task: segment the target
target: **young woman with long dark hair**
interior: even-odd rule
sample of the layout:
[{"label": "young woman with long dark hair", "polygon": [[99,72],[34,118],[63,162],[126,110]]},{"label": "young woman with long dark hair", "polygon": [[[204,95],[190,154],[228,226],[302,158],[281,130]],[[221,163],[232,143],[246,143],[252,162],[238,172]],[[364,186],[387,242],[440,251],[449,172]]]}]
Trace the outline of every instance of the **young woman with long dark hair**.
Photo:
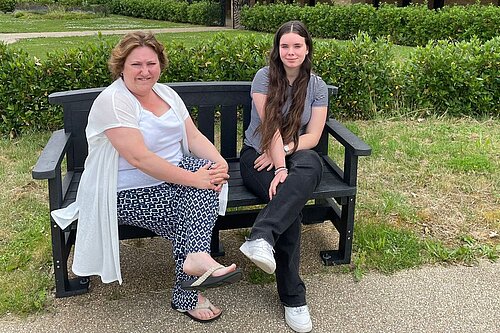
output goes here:
[{"label": "young woman with long dark hair", "polygon": [[276,272],[277,287],[280,299],[284,306],[286,323],[296,332],[308,332],[312,330],[312,323],[305,297],[306,288],[299,274],[302,209],[321,179],[322,171],[322,161],[314,149],[320,138],[327,115],[328,93],[326,84],[320,77],[312,73],[312,56],[313,50],[312,39],[304,24],[298,21],[291,21],[282,25],[276,32],[268,66],[261,69],[256,73],[252,83],[252,106],[251,121],[245,133],[245,141],[240,156],[241,172],[245,185],[267,203],[256,219],[250,235],[240,250],[259,267],[269,274]]}]

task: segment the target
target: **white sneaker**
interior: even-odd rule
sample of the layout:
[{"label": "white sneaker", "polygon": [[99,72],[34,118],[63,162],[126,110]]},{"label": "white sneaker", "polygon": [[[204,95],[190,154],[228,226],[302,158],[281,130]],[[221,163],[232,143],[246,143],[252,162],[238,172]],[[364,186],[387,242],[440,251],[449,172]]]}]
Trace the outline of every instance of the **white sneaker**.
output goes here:
[{"label": "white sneaker", "polygon": [[296,332],[306,333],[312,331],[312,323],[307,305],[297,307],[284,307],[285,311],[285,320],[288,325]]},{"label": "white sneaker", "polygon": [[247,241],[240,246],[240,251],[260,268],[264,271],[269,274],[273,274],[276,268],[276,264],[273,253],[274,251],[273,247],[264,239],[256,239],[258,240]]}]

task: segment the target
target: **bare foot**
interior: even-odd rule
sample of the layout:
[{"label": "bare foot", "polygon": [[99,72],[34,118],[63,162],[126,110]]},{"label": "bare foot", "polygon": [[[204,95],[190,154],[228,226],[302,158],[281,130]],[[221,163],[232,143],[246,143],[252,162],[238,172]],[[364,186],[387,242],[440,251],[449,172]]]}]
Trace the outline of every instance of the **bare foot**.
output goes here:
[{"label": "bare foot", "polygon": [[[183,266],[183,270],[186,274],[194,276],[200,276],[204,274],[207,270],[215,266],[220,264],[212,258],[209,253],[201,252],[188,254],[184,262]],[[227,274],[236,270],[236,264],[231,265],[220,269],[216,271],[211,275],[215,277]]]},{"label": "bare foot", "polygon": [[[208,308],[205,308],[189,310],[188,313],[192,316],[200,320],[209,320],[214,318],[220,315],[221,311],[220,309],[212,305]],[[198,304],[202,304],[205,302],[206,298],[200,294],[198,294]]]}]

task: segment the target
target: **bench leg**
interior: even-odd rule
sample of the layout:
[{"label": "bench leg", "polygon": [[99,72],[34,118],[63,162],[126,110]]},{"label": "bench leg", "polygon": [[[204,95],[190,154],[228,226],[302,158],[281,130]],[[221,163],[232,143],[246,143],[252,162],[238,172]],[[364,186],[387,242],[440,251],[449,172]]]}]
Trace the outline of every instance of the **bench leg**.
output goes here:
[{"label": "bench leg", "polygon": [[74,279],[69,279],[68,274],[68,268],[67,261],[71,248],[74,243],[75,231],[69,232],[65,232],[59,228],[59,226],[51,219],[52,226],[51,230],[52,240],[52,246],[54,270],[56,288],[56,292],[55,296],[58,298],[71,296],[85,293],[88,291],[89,283],[89,277],[78,277]]},{"label": "bench leg", "polygon": [[348,264],[351,262],[352,246],[352,241],[354,225],[355,196],[348,199],[346,204],[341,206],[340,222],[335,225],[339,233],[339,245],[338,250],[320,251],[320,256],[324,264],[328,266],[343,264]]},{"label": "bench leg", "polygon": [[211,243],[211,256],[213,257],[217,257],[224,256],[225,254],[224,248],[221,242],[220,243],[220,239],[219,235],[220,231],[216,224],[212,232]]}]

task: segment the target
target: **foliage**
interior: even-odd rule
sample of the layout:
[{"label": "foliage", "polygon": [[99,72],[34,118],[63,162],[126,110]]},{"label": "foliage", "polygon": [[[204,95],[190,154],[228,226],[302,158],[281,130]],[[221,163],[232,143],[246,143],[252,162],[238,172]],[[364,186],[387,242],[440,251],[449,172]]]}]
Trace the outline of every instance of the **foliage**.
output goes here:
[{"label": "foliage", "polygon": [[500,34],[500,7],[491,5],[446,6],[438,10],[429,10],[426,5],[412,5],[404,7],[384,3],[377,10],[372,4],[354,4],[347,6],[320,3],[313,7],[276,3],[267,5],[257,4],[251,7],[244,7],[241,13],[241,21],[246,29],[257,31],[273,32],[284,22],[295,19],[303,21],[315,37],[332,38],[345,40],[355,37],[360,31],[366,33],[373,38],[388,37],[396,44],[409,46],[426,45],[430,40],[443,40],[465,41],[475,37],[484,42]]},{"label": "foliage", "polygon": [[47,96],[52,92],[90,87],[103,86],[110,83],[109,73],[107,69],[107,61],[112,47],[107,43],[89,44],[69,51],[60,51],[51,53],[43,64],[37,59],[31,57],[23,51],[0,44],[0,79],[2,83],[0,87],[0,115],[3,121],[0,125],[0,132],[4,134],[10,134],[11,137],[27,129],[53,129],[62,126],[62,116],[58,108],[49,105]]},{"label": "foliage", "polygon": [[217,25],[221,25],[221,8],[219,3],[208,0],[204,0],[197,2],[190,3],[186,1],[168,0],[111,0],[109,4],[111,12],[115,14],[135,17],[176,22],[200,24],[210,26]]},{"label": "foliage", "polygon": [[0,0],[0,12],[4,12],[5,13],[14,11],[17,0]]},{"label": "foliage", "polygon": [[41,70],[45,79],[45,89],[49,94],[56,91],[78,89],[105,86],[111,84],[111,78],[107,66],[107,62],[113,45],[102,40],[96,43],[89,43],[78,48],[67,51],[56,51],[48,54],[46,62],[41,66]]},{"label": "foliage", "polygon": [[500,36],[482,44],[475,38],[469,42],[452,43],[447,41],[439,41],[417,49],[403,68],[401,72],[401,83],[405,104],[412,109],[421,109],[442,114],[446,113],[455,116],[465,115],[474,116],[500,115]]},{"label": "foliage", "polygon": [[[258,69],[266,64],[266,57],[271,41],[271,37],[263,37],[255,35],[228,37],[223,34],[218,34],[209,41],[205,43],[200,43],[191,48],[187,48],[178,43],[170,44],[166,44],[166,48],[168,52],[169,61],[172,65],[168,67],[161,79],[163,82],[196,81],[250,81],[253,77]],[[183,64],[181,66],[172,64]]]},{"label": "foliage", "polygon": [[[339,97],[330,101],[335,117],[355,119],[369,119],[397,114],[411,114],[419,116],[442,115],[481,117],[500,117],[500,38],[495,38],[483,44],[476,40],[456,43],[441,41],[419,48],[403,63],[396,62],[391,42],[384,39],[373,40],[366,34],[359,34],[347,43],[333,40],[316,40],[314,46],[314,71],[323,78],[325,82],[339,87]],[[107,61],[112,45],[102,39],[78,48],[49,53],[46,60],[31,58],[23,51],[4,45],[0,46],[0,80],[0,115],[3,121],[0,125],[0,133],[13,135],[27,129],[52,129],[61,126],[60,110],[48,105],[47,96],[56,91],[107,86],[110,82],[107,67]],[[161,77],[161,82],[190,81],[249,81],[260,67],[266,64],[267,55],[272,43],[271,36],[251,34],[225,36],[222,32],[207,40],[195,43],[190,48],[179,42],[165,42],[170,64]]]},{"label": "foliage", "polygon": [[0,123],[0,132],[14,136],[16,132],[23,128],[41,128],[51,119],[40,119],[40,111],[47,108],[46,93],[41,86],[42,79],[41,72],[39,68],[40,64],[36,59],[30,57],[27,53],[22,50],[8,47],[0,43],[0,116],[2,120]]},{"label": "foliage", "polygon": [[222,13],[220,5],[218,2],[207,0],[200,0],[202,1],[194,2],[187,7],[188,22],[194,24],[209,26],[216,26],[221,25],[221,17]]},{"label": "foliage", "polygon": [[337,43],[330,41],[319,41],[315,43],[314,66],[315,71],[328,83],[339,87],[339,98],[335,100],[332,109],[336,117],[341,116],[351,118],[357,118],[370,119],[381,113],[388,112],[392,106],[391,95],[393,84],[394,67],[393,56],[390,44],[381,39],[374,41],[365,34],[360,34],[348,43]]}]

